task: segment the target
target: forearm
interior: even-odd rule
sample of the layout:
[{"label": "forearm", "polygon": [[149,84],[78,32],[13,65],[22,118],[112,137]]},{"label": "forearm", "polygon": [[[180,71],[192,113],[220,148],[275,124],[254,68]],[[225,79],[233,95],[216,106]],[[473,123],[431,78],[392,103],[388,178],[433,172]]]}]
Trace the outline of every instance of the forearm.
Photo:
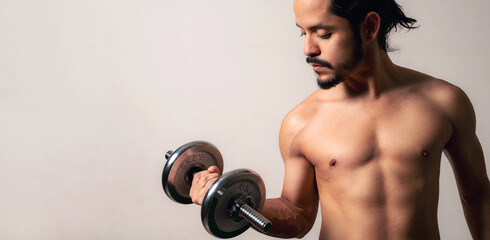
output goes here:
[{"label": "forearm", "polygon": [[267,234],[271,236],[282,238],[294,238],[292,237],[300,238],[307,234],[312,227],[316,217],[317,206],[312,207],[315,210],[308,210],[299,208],[286,199],[281,197],[282,198],[268,199],[266,201],[264,207],[261,213],[263,215],[271,221],[273,226],[271,230]]},{"label": "forearm", "polygon": [[490,239],[490,188],[487,184],[487,186],[484,190],[473,196],[469,197],[463,197],[462,199],[465,216],[473,239],[478,240],[485,240]]}]

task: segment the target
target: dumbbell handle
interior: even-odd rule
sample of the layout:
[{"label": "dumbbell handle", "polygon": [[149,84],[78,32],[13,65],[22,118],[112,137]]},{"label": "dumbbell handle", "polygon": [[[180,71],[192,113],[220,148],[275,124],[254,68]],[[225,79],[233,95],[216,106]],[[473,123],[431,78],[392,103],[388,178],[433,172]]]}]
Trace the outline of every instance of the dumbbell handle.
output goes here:
[{"label": "dumbbell handle", "polygon": [[257,230],[264,233],[268,232],[271,228],[272,227],[272,223],[266,218],[246,203],[243,199],[243,198],[239,198],[234,201],[234,207],[233,205],[231,211],[236,213],[239,216],[245,219],[250,223],[251,223],[252,227]]}]

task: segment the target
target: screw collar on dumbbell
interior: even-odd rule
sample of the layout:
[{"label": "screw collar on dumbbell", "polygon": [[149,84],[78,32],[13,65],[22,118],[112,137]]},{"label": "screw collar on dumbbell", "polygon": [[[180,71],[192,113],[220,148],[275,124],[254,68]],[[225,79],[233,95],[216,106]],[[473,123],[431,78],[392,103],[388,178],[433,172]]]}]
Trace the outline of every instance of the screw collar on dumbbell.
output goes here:
[{"label": "screw collar on dumbbell", "polygon": [[239,196],[235,198],[237,199],[232,200],[228,209],[229,216],[233,218],[236,222],[242,221],[244,219],[239,213],[239,208],[246,204],[252,207],[253,209],[254,205],[254,204],[251,197],[249,196]]},{"label": "screw collar on dumbbell", "polygon": [[[258,213],[263,207],[265,200],[265,187],[263,182],[259,175],[252,170],[244,169],[238,169],[221,175],[213,184],[206,194],[203,201],[201,209],[201,219],[206,230],[213,235],[222,238],[230,238],[238,235],[244,232],[252,225],[254,229],[263,232],[268,232],[272,225],[268,220]],[[167,159],[162,176],[162,183],[166,194],[173,200],[180,203],[191,203],[189,192],[192,178],[195,173],[208,168],[213,165],[218,167],[220,174],[222,173],[223,163],[221,155],[215,146],[202,140],[185,144],[174,152],[170,151],[164,156]]]}]

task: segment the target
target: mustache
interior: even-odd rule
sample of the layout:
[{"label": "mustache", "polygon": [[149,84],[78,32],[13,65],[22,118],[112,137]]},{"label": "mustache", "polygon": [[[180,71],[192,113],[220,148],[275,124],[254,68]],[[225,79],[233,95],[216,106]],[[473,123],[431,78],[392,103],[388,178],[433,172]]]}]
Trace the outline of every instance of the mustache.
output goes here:
[{"label": "mustache", "polygon": [[326,67],[330,69],[333,69],[332,65],[328,62],[324,60],[322,60],[316,57],[307,57],[306,60],[307,63],[312,63],[317,64],[323,67]]}]

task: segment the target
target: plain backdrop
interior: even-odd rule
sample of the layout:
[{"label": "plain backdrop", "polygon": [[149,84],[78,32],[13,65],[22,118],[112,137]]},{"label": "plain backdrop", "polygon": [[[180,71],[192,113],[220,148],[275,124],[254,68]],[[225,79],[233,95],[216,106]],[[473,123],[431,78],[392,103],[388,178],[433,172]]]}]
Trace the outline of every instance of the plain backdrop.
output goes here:
[{"label": "plain backdrop", "polygon": [[[278,134],[282,119],[291,109],[317,88],[314,76],[302,53],[303,43],[295,23],[291,0],[212,0],[206,1],[130,0],[0,0],[0,239],[213,239],[202,227],[199,207],[195,205],[180,205],[167,198],[161,187],[161,172],[165,162],[164,153],[192,140],[208,140],[220,148],[225,160],[225,172],[237,168],[249,168],[259,172],[266,184],[268,197],[279,197],[284,171],[278,147]],[[490,0],[461,1],[453,0],[398,0],[408,15],[419,20],[420,28],[409,32],[403,31],[392,34],[391,44],[400,50],[389,53],[395,63],[444,79],[462,88],[472,101],[477,114],[477,132],[486,156],[490,155],[490,93],[490,33],[488,29]],[[439,221],[442,239],[458,240],[471,238],[463,214],[453,174],[447,160],[443,157],[440,181]],[[250,229],[236,239],[270,239]],[[317,239],[319,234],[319,219],[305,239]]]}]

